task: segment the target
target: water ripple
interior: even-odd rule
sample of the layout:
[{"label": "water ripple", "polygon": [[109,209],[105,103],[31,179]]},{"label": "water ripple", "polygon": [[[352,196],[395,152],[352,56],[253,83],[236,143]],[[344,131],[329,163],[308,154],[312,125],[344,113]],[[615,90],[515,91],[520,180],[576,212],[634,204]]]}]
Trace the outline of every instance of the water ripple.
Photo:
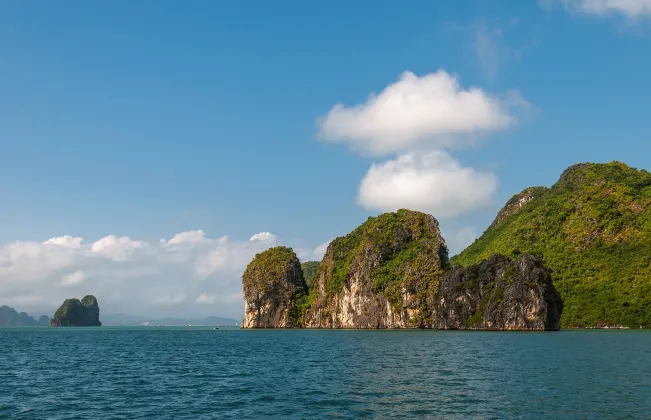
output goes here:
[{"label": "water ripple", "polygon": [[572,331],[550,334],[413,331],[261,331],[149,328],[103,328],[95,329],[0,329],[0,341],[3,345],[0,360],[0,418],[31,419],[109,418],[142,419],[345,418],[528,419],[548,418],[632,419],[646,418],[651,411],[651,333],[633,331]]}]

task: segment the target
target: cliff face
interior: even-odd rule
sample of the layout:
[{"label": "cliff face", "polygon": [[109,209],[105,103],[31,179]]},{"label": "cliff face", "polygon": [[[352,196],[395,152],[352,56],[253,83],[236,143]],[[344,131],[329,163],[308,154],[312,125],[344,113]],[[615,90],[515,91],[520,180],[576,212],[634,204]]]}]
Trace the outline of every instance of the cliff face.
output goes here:
[{"label": "cliff face", "polygon": [[56,312],[50,322],[50,326],[102,326],[99,317],[99,306],[96,298],[91,295],[86,295],[81,301],[75,298],[71,299],[66,299]]},{"label": "cliff face", "polygon": [[280,246],[272,248],[256,255],[252,262],[248,265],[243,275],[243,290],[245,302],[245,316],[241,328],[289,328],[301,326],[299,305],[307,294],[307,289],[299,260],[292,249]]},{"label": "cliff face", "polygon": [[348,235],[332,240],[318,269],[317,277],[308,300],[308,308],[304,317],[305,326],[312,328],[431,328],[431,303],[437,284],[448,264],[448,253],[437,222],[431,215],[403,209],[393,213],[386,213],[368,220]]},{"label": "cliff face", "polygon": [[[651,174],[645,170],[637,170],[619,162],[605,164],[583,163],[569,167],[550,189],[535,188],[534,195],[529,188],[514,198],[492,225],[474,243],[453,259],[453,263],[463,265],[475,264],[495,253],[508,254],[515,250],[527,253],[544,255],[545,264],[553,270],[554,283],[565,304],[561,323],[563,327],[620,326],[634,328],[651,327],[651,219]],[[518,206],[519,198],[532,197]]]},{"label": "cliff face", "polygon": [[550,271],[544,267],[540,258],[525,254],[515,260],[501,255],[494,255],[478,264],[465,267],[456,267],[445,274],[442,279],[435,297],[432,317],[435,328],[440,329],[525,330],[558,330],[560,326],[560,316],[563,306],[559,295],[552,283]]}]

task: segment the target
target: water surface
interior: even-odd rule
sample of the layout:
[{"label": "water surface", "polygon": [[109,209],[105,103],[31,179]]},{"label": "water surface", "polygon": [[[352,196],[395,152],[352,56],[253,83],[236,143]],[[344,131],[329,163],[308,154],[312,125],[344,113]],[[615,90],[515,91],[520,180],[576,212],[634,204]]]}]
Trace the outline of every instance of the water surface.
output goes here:
[{"label": "water surface", "polygon": [[48,328],[0,329],[0,418],[24,419],[113,418],[136,419],[353,418],[528,419],[640,419],[651,417],[651,331],[567,331],[552,333],[404,331],[256,330],[193,328],[100,328]]}]

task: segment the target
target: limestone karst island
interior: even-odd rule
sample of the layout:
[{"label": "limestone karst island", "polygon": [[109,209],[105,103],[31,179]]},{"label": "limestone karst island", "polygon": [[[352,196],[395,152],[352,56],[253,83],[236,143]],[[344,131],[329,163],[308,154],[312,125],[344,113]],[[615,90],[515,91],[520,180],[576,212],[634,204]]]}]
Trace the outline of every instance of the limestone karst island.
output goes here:
[{"label": "limestone karst island", "polygon": [[77,327],[102,326],[99,317],[99,307],[97,299],[92,295],[87,295],[80,300],[75,298],[65,300],[62,305],[58,308],[50,322],[50,326],[59,327]]},{"label": "limestone karst island", "polygon": [[579,164],[568,168],[551,188],[533,187],[526,189],[509,200],[480,238],[451,260],[436,219],[431,215],[404,209],[370,218],[346,236],[337,238],[330,243],[322,261],[301,264],[291,248],[275,247],[256,255],[243,274],[245,313],[242,328],[411,328],[509,330],[556,330],[562,328],[649,328],[651,324],[651,174],[644,170],[637,170],[619,162],[606,164]]}]

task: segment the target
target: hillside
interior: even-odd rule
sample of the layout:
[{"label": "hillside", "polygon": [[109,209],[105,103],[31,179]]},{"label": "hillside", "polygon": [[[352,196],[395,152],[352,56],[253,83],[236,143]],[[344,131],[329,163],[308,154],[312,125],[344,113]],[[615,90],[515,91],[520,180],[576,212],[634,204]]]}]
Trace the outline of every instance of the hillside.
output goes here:
[{"label": "hillside", "polygon": [[564,308],[561,320],[561,327],[584,327],[608,325],[620,325],[636,328],[642,326],[651,327],[651,174],[645,170],[637,170],[619,162],[604,164],[587,163],[575,165],[564,171],[557,183],[550,188],[536,187],[527,189],[513,197],[501,211],[493,224],[471,245],[452,260],[453,264],[467,265],[477,263],[495,253],[510,254],[524,252],[542,255],[546,266],[553,270],[554,284],[564,302]]}]

